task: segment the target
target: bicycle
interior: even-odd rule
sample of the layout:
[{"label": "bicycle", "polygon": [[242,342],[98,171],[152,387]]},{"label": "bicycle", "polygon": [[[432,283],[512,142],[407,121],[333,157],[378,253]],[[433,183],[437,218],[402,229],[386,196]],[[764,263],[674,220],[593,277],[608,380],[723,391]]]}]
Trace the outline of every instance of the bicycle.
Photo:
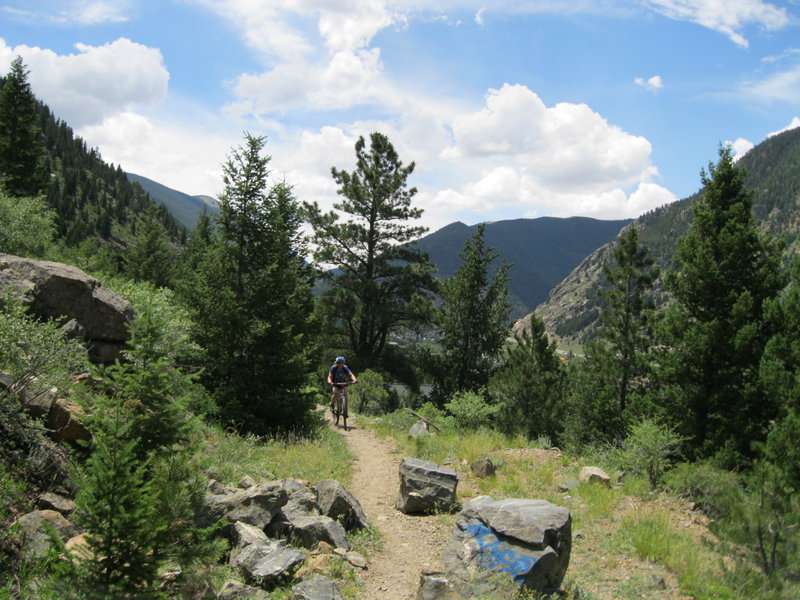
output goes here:
[{"label": "bicycle", "polygon": [[348,396],[346,387],[357,382],[349,381],[351,382],[332,383],[333,386],[340,388],[339,390],[334,392],[334,398],[332,398],[331,408],[335,419],[335,426],[336,424],[338,427],[340,415],[343,419],[343,425],[346,432],[348,429],[347,425],[348,411]]}]

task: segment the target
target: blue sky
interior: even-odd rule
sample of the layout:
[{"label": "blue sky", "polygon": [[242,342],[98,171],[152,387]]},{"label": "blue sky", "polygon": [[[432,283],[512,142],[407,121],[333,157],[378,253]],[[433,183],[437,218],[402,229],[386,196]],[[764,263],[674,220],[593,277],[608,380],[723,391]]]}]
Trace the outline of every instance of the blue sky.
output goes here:
[{"label": "blue sky", "polygon": [[770,135],[800,123],[800,0],[493,0],[0,0],[0,68],[4,73],[15,56],[23,56],[34,92],[109,161],[187,193],[217,195],[222,189],[220,165],[245,132],[267,136],[274,176],[293,184],[298,197],[330,207],[337,197],[329,167],[352,168],[355,139],[376,130],[388,134],[404,161],[418,164],[409,182],[418,188],[417,205],[425,210],[424,223],[434,229],[458,219],[467,223],[524,217],[581,215],[602,218],[633,217],[698,190],[700,169],[716,158],[719,143],[731,143],[740,155]]}]

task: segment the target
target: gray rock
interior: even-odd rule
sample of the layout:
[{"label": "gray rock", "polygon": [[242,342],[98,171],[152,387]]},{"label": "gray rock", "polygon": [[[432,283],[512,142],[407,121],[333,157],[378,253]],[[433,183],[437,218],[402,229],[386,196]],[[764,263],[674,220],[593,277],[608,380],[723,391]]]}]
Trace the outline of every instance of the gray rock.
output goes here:
[{"label": "gray rock", "polygon": [[66,517],[70,515],[75,510],[76,506],[72,500],[58,494],[51,492],[47,492],[40,495],[37,500],[37,505],[40,510],[53,510],[60,513]]},{"label": "gray rock", "polygon": [[[428,573],[421,576],[419,587],[414,600],[463,600],[472,597],[469,585],[459,581],[454,581],[450,579],[443,573]],[[507,597],[513,597],[512,594]]]},{"label": "gray rock", "polygon": [[432,435],[432,433],[429,429],[428,424],[422,420],[418,420],[413,424],[409,430],[408,435],[409,438],[416,438],[428,435]]},{"label": "gray rock", "polygon": [[347,531],[359,528],[367,528],[369,524],[365,512],[356,498],[338,481],[330,479],[319,482],[312,487],[317,496],[317,504],[322,514],[340,522]]},{"label": "gray rock", "polygon": [[243,489],[247,489],[256,485],[256,481],[251,477],[249,475],[245,475],[245,476],[241,478],[239,482],[237,483],[237,487]]},{"label": "gray rock", "polygon": [[447,577],[451,580],[471,583],[474,587],[477,582],[505,586],[510,582],[525,589],[547,593],[555,591],[564,579],[569,562],[571,547],[571,517],[568,509],[554,505],[544,500],[510,499],[496,501],[484,496],[468,502],[458,516],[445,550],[444,559]]},{"label": "gray rock", "polygon": [[290,534],[293,541],[306,548],[314,548],[321,542],[325,542],[336,548],[350,548],[345,529],[339,522],[323,515],[296,517],[290,522],[291,528]]},{"label": "gray rock", "polygon": [[53,318],[67,325],[68,332],[80,335],[89,344],[91,360],[107,362],[120,356],[120,352],[129,338],[128,326],[132,323],[133,311],[130,303],[100,285],[99,281],[75,267],[60,263],[34,260],[6,254],[0,254],[0,298],[7,292],[20,299],[36,316],[44,319]]},{"label": "gray rock", "polygon": [[324,576],[317,576],[310,579],[304,580],[291,588],[293,593],[292,600],[343,600],[343,597],[336,582],[329,578]]},{"label": "gray rock", "polygon": [[61,514],[53,510],[36,510],[19,517],[14,524],[18,526],[21,541],[20,556],[27,560],[32,561],[45,557],[53,544],[47,529],[52,529],[62,541],[67,541],[78,533],[77,529]]},{"label": "gray rock", "polygon": [[251,544],[238,553],[232,566],[240,568],[247,581],[262,587],[269,587],[290,576],[298,566],[305,561],[305,552],[289,547],[284,539],[279,541],[272,541],[267,544]]},{"label": "gray rock", "polygon": [[400,487],[395,507],[403,513],[421,513],[452,510],[457,506],[456,495],[456,490],[458,482],[458,475],[453,469],[430,462],[412,458],[405,458],[399,467]]},{"label": "gray rock", "polygon": [[269,600],[270,595],[263,590],[235,581],[227,581],[216,596],[218,600]]},{"label": "gray rock", "polygon": [[229,490],[219,482],[213,479],[208,482],[206,489],[206,494],[213,495],[229,495],[233,493],[233,492]]},{"label": "gray rock", "polygon": [[580,484],[576,479],[571,479],[563,483],[558,486],[559,491],[564,492],[569,492],[575,489]]},{"label": "gray rock", "polygon": [[206,494],[203,507],[197,520],[199,526],[207,527],[225,518],[232,523],[239,521],[252,525],[260,529],[265,529],[275,516],[288,500],[288,494],[279,482],[263,482],[245,490],[239,490],[229,495]]},{"label": "gray rock", "polygon": [[492,461],[488,458],[485,458],[475,461],[470,464],[470,467],[474,475],[479,478],[483,478],[493,476],[496,474],[496,468]]},{"label": "gray rock", "polygon": [[582,483],[599,484],[607,486],[611,486],[611,480],[609,476],[605,471],[598,467],[586,466],[581,469],[579,473],[579,481]]}]

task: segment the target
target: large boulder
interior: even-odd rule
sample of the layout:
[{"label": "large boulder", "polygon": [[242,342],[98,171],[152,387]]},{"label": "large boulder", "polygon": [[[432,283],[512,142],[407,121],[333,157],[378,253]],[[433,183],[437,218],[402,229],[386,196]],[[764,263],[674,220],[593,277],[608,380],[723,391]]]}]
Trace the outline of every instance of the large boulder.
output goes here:
[{"label": "large boulder", "polygon": [[423,513],[439,511],[449,511],[457,506],[456,491],[459,478],[457,473],[453,469],[415,458],[405,458],[399,467],[400,487],[395,507],[403,513]]},{"label": "large boulder", "polygon": [[130,303],[102,286],[99,281],[75,267],[55,262],[34,260],[7,254],[0,254],[0,298],[7,293],[19,298],[32,313],[43,319],[54,319],[61,324],[66,332],[79,337],[87,343],[92,361],[105,363],[111,362],[120,357],[120,353],[129,338],[128,326],[132,323],[133,309]]},{"label": "large boulder", "polygon": [[341,522],[347,531],[355,529],[368,527],[369,525],[365,512],[356,498],[339,482],[335,480],[329,479],[318,482],[313,488],[317,497],[316,501],[320,511],[324,515]]},{"label": "large boulder", "polygon": [[[288,494],[284,486],[278,481],[260,483],[247,489],[236,491],[232,494],[206,494],[203,507],[198,518],[198,526],[207,527],[214,524],[223,519],[227,519],[230,524],[241,522],[251,525],[259,529],[264,530],[288,500]],[[227,533],[232,534],[229,527]]]},{"label": "large boulder", "polygon": [[427,599],[452,598],[477,598],[481,595],[504,594],[515,587],[538,592],[550,593],[556,591],[564,578],[569,562],[571,547],[571,518],[569,510],[542,500],[518,499],[495,500],[484,496],[468,502],[458,516],[446,547],[444,557],[445,573],[423,577],[418,597]]}]

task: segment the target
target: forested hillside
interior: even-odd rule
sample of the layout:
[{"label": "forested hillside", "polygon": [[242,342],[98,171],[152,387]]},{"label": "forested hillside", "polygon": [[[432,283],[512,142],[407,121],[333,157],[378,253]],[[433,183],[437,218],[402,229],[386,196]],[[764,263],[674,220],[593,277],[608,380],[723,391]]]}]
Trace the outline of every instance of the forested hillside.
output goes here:
[{"label": "forested hillside", "polygon": [[[794,129],[769,138],[745,154],[737,163],[746,173],[746,187],[753,192],[753,212],[761,229],[786,240],[786,258],[800,254],[800,129]],[[611,246],[613,241],[598,248],[588,256],[561,282],[553,288],[548,298],[536,310],[551,332],[564,343],[584,342],[590,339],[602,306],[597,291],[603,287],[602,266],[611,262]],[[692,222],[692,207],[699,197],[699,193],[648,213],[635,220],[641,242],[649,247],[651,254],[664,273],[671,267],[678,239],[687,232]],[[658,285],[654,293],[658,302],[663,302],[667,298]],[[523,327],[527,320],[522,319],[516,328]]]},{"label": "forested hillside", "polygon": [[[498,260],[510,263],[508,286],[513,318],[517,318],[527,313],[545,300],[551,289],[560,282],[589,254],[615,236],[631,220],[602,220],[580,217],[564,218],[543,217],[535,219],[521,219],[492,222],[485,225],[485,240],[498,254]],[[468,226],[458,221],[423,237],[417,242],[417,246],[428,254],[437,268],[437,276],[441,278],[452,277],[459,265],[459,251],[478,226]]]}]

